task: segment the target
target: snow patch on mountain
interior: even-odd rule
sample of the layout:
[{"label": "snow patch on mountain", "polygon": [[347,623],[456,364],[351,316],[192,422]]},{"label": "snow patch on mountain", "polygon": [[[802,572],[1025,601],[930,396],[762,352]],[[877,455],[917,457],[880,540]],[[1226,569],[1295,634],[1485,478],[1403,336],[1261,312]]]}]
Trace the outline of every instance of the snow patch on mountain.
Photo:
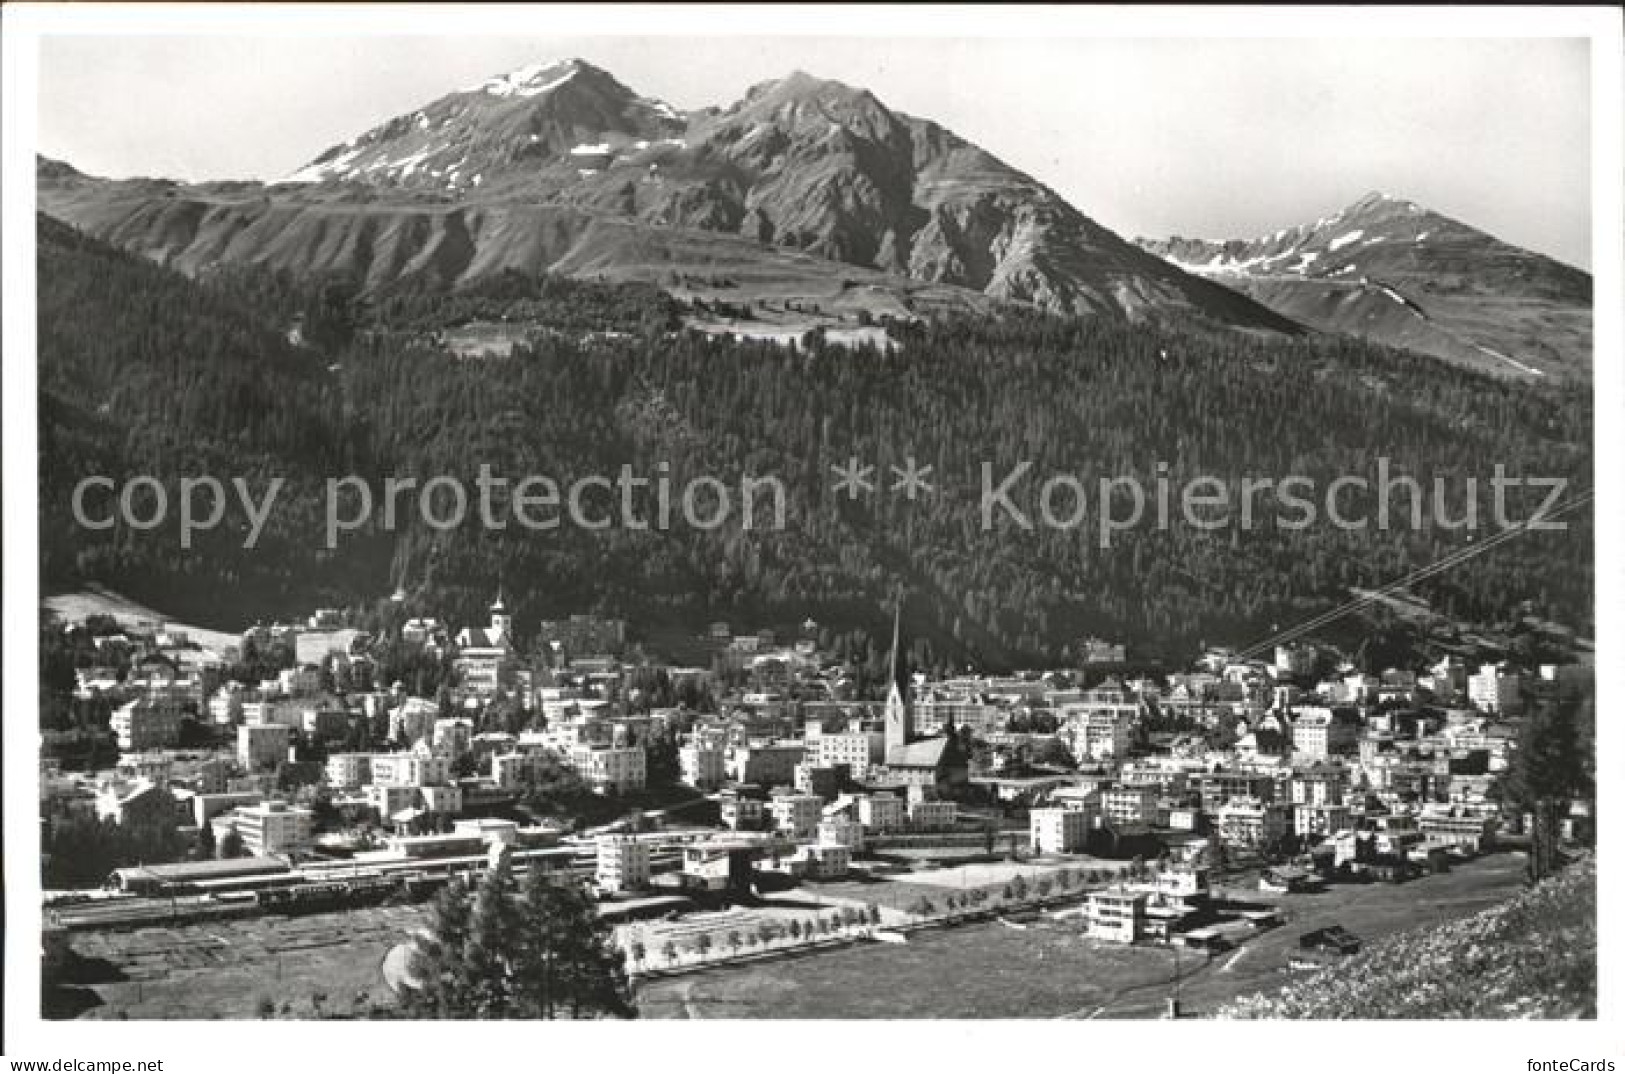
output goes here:
[{"label": "snow patch on mountain", "polygon": [[578,68],[574,61],[566,61],[529,65],[503,75],[495,77],[469,88],[464,92],[482,92],[499,97],[534,97],[557,88],[567,82],[577,74]]},{"label": "snow patch on mountain", "polygon": [[346,172],[359,155],[364,151],[364,147],[356,146],[330,160],[310,164],[289,176],[285,181],[298,183],[317,182]]},{"label": "snow patch on mountain", "polygon": [[1328,250],[1334,252],[1348,245],[1358,241],[1365,233],[1362,229],[1354,229],[1335,238],[1328,243]]}]

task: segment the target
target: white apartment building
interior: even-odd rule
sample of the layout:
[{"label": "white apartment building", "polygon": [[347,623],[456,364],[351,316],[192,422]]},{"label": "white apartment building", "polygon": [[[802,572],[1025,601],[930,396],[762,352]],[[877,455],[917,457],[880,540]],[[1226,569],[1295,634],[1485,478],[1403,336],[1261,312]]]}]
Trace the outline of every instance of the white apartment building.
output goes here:
[{"label": "white apartment building", "polygon": [[304,847],[311,842],[313,834],[313,815],[310,810],[278,802],[264,802],[254,805],[242,806],[216,817],[211,821],[217,843],[235,826],[246,848],[254,857],[276,854]]},{"label": "white apartment building", "polygon": [[822,817],[823,800],[816,795],[800,794],[788,794],[774,796],[769,803],[775,830],[798,838],[808,838],[814,836]]},{"label": "white apartment building", "polygon": [[570,753],[571,761],[579,775],[597,794],[622,793],[644,789],[647,782],[647,755],[643,747],[578,747]]},{"label": "white apartment building", "polygon": [[1514,714],[1521,711],[1520,680],[1517,674],[1492,664],[1483,664],[1478,673],[1469,677],[1467,686],[1469,700],[1473,706],[1485,712],[1495,714]]},{"label": "white apartment building", "polygon": [[146,698],[138,698],[116,709],[111,716],[110,726],[116,738],[119,749],[125,751],[140,751],[174,746],[178,740],[180,723],[179,710],[173,703]]},{"label": "white apartment building", "polygon": [[1348,773],[1342,768],[1318,765],[1295,771],[1289,782],[1290,800],[1292,804],[1325,805],[1343,802],[1348,786]]},{"label": "white apartment building", "polygon": [[1183,796],[1189,787],[1189,773],[1181,768],[1149,763],[1129,763],[1120,766],[1118,782],[1123,785],[1150,787],[1160,795]]},{"label": "white apartment building", "polygon": [[914,799],[907,803],[908,824],[911,829],[925,831],[951,829],[957,823],[957,806],[955,802],[947,800],[936,800]]},{"label": "white apartment building", "polygon": [[598,887],[609,894],[640,890],[648,886],[650,878],[650,847],[635,836],[621,835],[605,835],[596,839],[596,863],[595,880]]},{"label": "white apartment building", "polygon": [[817,825],[817,840],[820,845],[837,845],[859,850],[864,846],[862,827],[850,818],[842,816],[822,818]]},{"label": "white apartment building", "polygon": [[1418,828],[1430,844],[1458,847],[1470,853],[1478,853],[1492,840],[1495,830],[1495,818],[1483,813],[1460,811],[1445,812],[1431,811],[1422,813],[1417,819]]},{"label": "white apartment building", "polygon": [[1089,893],[1085,909],[1086,928],[1089,936],[1121,943],[1135,943],[1144,932],[1147,892],[1123,888],[1110,888]]},{"label": "white apartment building", "polygon": [[850,868],[852,852],[849,847],[838,844],[825,844],[821,842],[802,846],[797,850],[796,860],[806,861],[807,875],[816,879],[838,879],[846,876]]},{"label": "white apartment building", "polygon": [[406,752],[373,754],[370,761],[372,781],[378,784],[413,787],[445,784],[450,778],[450,763],[447,758],[435,756],[423,751]]},{"label": "white apartment building", "polygon": [[1357,719],[1350,715],[1322,707],[1305,707],[1299,711],[1291,725],[1292,748],[1298,753],[1314,760],[1324,760],[1333,756],[1354,752],[1357,748],[1360,727]]},{"label": "white apartment building", "polygon": [[1138,713],[1138,705],[1089,703],[1062,706],[1058,714],[1063,722],[1063,737],[1068,738],[1074,755],[1081,761],[1125,757],[1129,751],[1134,721]]},{"label": "white apartment building", "polygon": [[237,705],[237,712],[243,724],[264,725],[273,723],[277,707],[276,703],[265,698],[257,690],[252,698],[245,698]]},{"label": "white apartment building", "polygon": [[329,786],[335,789],[351,789],[363,786],[372,781],[371,754],[363,753],[337,753],[329,756],[326,766],[326,779]]},{"label": "white apartment building", "polygon": [[1153,823],[1156,817],[1158,793],[1153,786],[1119,786],[1102,791],[1101,801],[1103,813],[1113,824],[1136,823]]},{"label": "white apartment building", "polygon": [[435,786],[424,786],[417,788],[424,808],[427,812],[449,816],[454,816],[461,813],[463,808],[463,788],[455,783]]},{"label": "white apartment building", "polygon": [[1219,809],[1216,818],[1219,835],[1227,843],[1246,846],[1263,846],[1291,832],[1294,821],[1287,805],[1245,798],[1236,798],[1229,801]]},{"label": "white apartment building", "polygon": [[419,800],[419,788],[414,786],[379,783],[374,782],[365,786],[365,794],[368,805],[377,812],[381,821],[387,824],[398,812],[416,807]]},{"label": "white apartment building", "polygon": [[1039,808],[1030,810],[1030,849],[1036,854],[1080,852],[1086,847],[1092,814],[1086,810],[1063,808]]},{"label": "white apartment building", "polygon": [[678,750],[682,782],[702,790],[714,789],[722,785],[726,780],[725,753],[722,748],[705,745],[685,745]]},{"label": "white apartment building", "polygon": [[905,825],[907,814],[906,802],[888,791],[857,797],[859,822],[866,832],[889,832],[901,830]]},{"label": "white apartment building", "polygon": [[170,754],[159,751],[120,754],[114,774],[122,778],[147,781],[162,786],[168,784],[173,767],[173,760]]},{"label": "white apartment building", "polygon": [[1352,812],[1346,805],[1327,803],[1298,803],[1293,805],[1293,832],[1300,837],[1325,837],[1350,828],[1352,824]]},{"label": "white apartment building", "polygon": [[918,734],[927,735],[939,733],[951,722],[956,728],[967,727],[979,734],[988,734],[1000,730],[1005,721],[1003,712],[998,706],[981,701],[925,698],[916,702],[914,706],[915,729]]},{"label": "white apartment building", "polygon": [[810,740],[807,747],[817,767],[830,767],[842,764],[849,765],[852,779],[859,780],[867,778],[871,768],[884,760],[884,733],[858,731],[822,735]]},{"label": "white apartment building", "polygon": [[494,783],[503,790],[515,790],[536,782],[539,774],[549,754],[541,751],[530,750],[491,755],[490,774]]},{"label": "white apartment building", "polygon": [[742,798],[725,794],[720,803],[720,818],[723,825],[732,830],[754,830],[759,827],[766,813],[766,804],[758,799]]}]

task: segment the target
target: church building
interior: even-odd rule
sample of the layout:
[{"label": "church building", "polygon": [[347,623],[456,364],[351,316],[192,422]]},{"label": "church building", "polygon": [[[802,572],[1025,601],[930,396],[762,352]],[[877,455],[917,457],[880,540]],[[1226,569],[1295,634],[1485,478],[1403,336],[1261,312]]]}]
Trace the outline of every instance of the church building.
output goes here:
[{"label": "church building", "polygon": [[490,609],[490,628],[464,627],[454,638],[457,650],[456,665],[461,683],[466,687],[480,693],[493,693],[499,688],[498,676],[500,665],[514,655],[512,636],[512,620],[506,609],[500,591]]},{"label": "church building", "polygon": [[904,668],[900,630],[901,599],[894,613],[890,684],[884,712],[885,763],[874,772],[874,781],[939,789],[964,784],[968,778],[968,762],[953,723],[946,723],[940,736],[916,739],[911,686]]}]

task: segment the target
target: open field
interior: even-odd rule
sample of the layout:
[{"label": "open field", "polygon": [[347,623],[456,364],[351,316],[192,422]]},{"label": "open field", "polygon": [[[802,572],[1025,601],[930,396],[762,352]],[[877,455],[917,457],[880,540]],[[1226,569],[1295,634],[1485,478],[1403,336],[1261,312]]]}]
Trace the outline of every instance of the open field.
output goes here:
[{"label": "open field", "polygon": [[[1021,931],[997,923],[915,932],[907,945],[864,944],[646,982],[639,1001],[647,1017],[1080,1017],[1139,1018],[1160,1016],[1173,976],[1173,954],[1158,947],[1127,947],[1087,939],[1069,926],[1042,923]],[[299,1017],[312,1017],[315,996],[327,1011],[391,1002],[380,973],[386,953],[425,920],[425,908],[396,906],[296,917],[261,917],[186,926],[75,934],[70,943],[85,963],[59,1012],[91,1018],[178,1019],[254,1017],[263,1001]],[[1288,923],[1210,960],[1190,952],[1182,957],[1185,1010],[1202,1014],[1241,996],[1281,987],[1299,974],[1286,966],[1302,932],[1337,922],[1369,942],[1418,926],[1456,920],[1498,903],[1520,888],[1524,861],[1517,855],[1501,854],[1402,885],[1340,886],[1320,895],[1258,896],[1283,908]],[[953,892],[953,888],[892,880],[871,884],[851,881],[807,886],[761,907],[717,918],[719,947],[729,929],[809,917],[843,904],[879,903],[887,925],[907,918],[896,911],[927,891]],[[708,919],[688,918],[687,932]],[[1031,879],[1031,862],[1019,867]]]},{"label": "open field", "polygon": [[258,917],[204,924],[76,934],[70,945],[94,972],[72,986],[70,1008],[84,1008],[82,1017],[150,1019],[253,1018],[262,999],[309,1018],[314,995],[326,994],[325,1009],[347,1011],[365,994],[364,1004],[390,1000],[380,972],[386,952],[427,919],[424,907],[393,905],[298,917]]},{"label": "open field", "polygon": [[201,647],[217,652],[229,645],[239,644],[241,637],[167,619],[163,614],[105,588],[92,587],[81,591],[44,597],[43,603],[46,608],[71,621],[81,621],[91,615],[108,615],[125,625],[143,622],[158,624],[165,628],[184,632]]},{"label": "open field", "polygon": [[[142,622],[157,624],[166,629],[182,632],[203,649],[216,654],[241,643],[240,635],[200,627],[169,619],[162,613],[102,587],[92,587],[77,592],[47,596],[43,601],[45,607],[70,621],[81,621],[91,615],[108,615],[126,626]],[[296,659],[302,663],[318,663],[334,648],[344,652],[359,631],[347,628],[334,630],[301,630],[296,645]]]},{"label": "open field", "polygon": [[[989,924],[916,933],[907,945],[867,945],[756,966],[714,970],[645,985],[639,999],[644,1015],[656,1018],[1149,1018],[1162,1014],[1174,973],[1174,954],[1161,947],[1127,947],[1091,940],[1059,926],[1020,930]],[[1416,926],[1462,918],[1507,898],[1520,887],[1524,861],[1515,855],[1499,855],[1401,885],[1343,886],[1318,895],[1279,896],[1275,900],[1288,915],[1288,923],[1212,960],[1190,952],[1182,955],[1182,992],[1186,1012],[1209,1011],[1236,997],[1276,987],[1293,979],[1286,963],[1303,931],[1339,922],[1369,942]]]}]

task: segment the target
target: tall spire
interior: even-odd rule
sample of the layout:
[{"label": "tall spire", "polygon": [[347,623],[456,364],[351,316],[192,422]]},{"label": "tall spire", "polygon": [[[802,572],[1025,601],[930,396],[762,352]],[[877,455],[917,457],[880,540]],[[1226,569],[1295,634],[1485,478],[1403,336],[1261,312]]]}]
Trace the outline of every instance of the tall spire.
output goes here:
[{"label": "tall spire", "polygon": [[901,687],[903,681],[902,676],[902,664],[900,652],[900,617],[902,598],[900,586],[894,604],[894,618],[893,633],[891,645],[891,660],[890,677],[893,684]]},{"label": "tall spire", "polygon": [[907,745],[913,738],[913,716],[907,684],[904,679],[901,651],[900,619],[902,599],[902,591],[899,585],[894,611],[894,625],[891,658],[891,680],[884,712],[884,736],[886,753],[889,759],[893,751]]},{"label": "tall spire", "polygon": [[490,607],[490,633],[503,644],[511,643],[512,633],[512,617],[508,612],[503,601],[502,590],[500,583],[496,601]]}]

